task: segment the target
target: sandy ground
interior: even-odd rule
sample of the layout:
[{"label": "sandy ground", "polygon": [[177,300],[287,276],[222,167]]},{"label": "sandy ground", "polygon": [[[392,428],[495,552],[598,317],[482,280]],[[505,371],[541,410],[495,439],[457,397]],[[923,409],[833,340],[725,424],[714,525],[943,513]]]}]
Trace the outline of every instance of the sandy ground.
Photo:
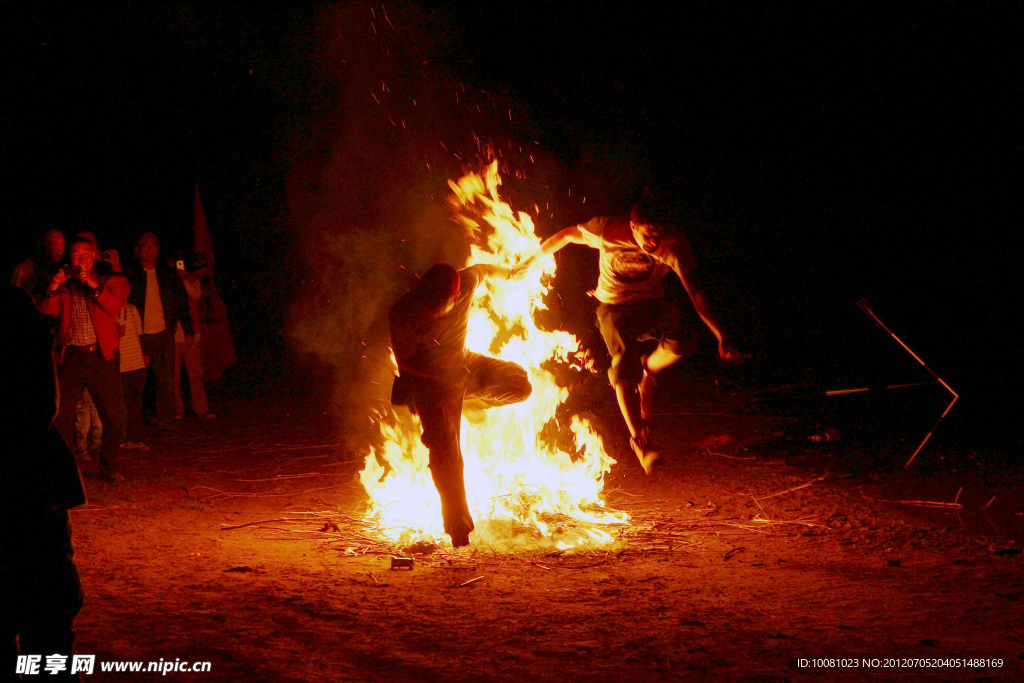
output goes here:
[{"label": "sandy ground", "polygon": [[[607,480],[608,504],[631,513],[634,523],[611,548],[559,554],[543,550],[501,552],[480,542],[457,552],[444,548],[416,558],[412,570],[390,570],[392,552],[366,537],[356,518],[364,498],[356,477],[363,458],[345,450],[329,415],[309,405],[238,401],[221,407],[218,421],[185,420],[178,430],[150,440],[152,451],[125,453],[126,483],[109,485],[87,476],[90,504],[73,513],[77,558],[88,600],[77,621],[79,652],[97,655],[97,661],[209,661],[210,673],[95,674],[86,680],[286,681],[669,680],[1024,680],[1024,617],[1020,541],[1009,531],[957,522],[955,513],[978,516],[978,507],[947,511],[880,502],[904,497],[911,484],[852,476],[814,456],[823,446],[796,443],[764,449],[770,420],[702,415],[664,417],[660,425],[675,449],[668,464],[648,479],[632,457],[621,457]],[[617,428],[607,443],[625,456]],[[1002,513],[1019,519],[1019,501]]]}]

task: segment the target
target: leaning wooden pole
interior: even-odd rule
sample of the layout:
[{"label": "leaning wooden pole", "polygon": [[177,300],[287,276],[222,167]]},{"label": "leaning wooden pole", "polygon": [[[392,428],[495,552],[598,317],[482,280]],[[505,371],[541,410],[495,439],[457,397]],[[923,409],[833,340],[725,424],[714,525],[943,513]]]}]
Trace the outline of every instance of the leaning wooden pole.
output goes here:
[{"label": "leaning wooden pole", "polygon": [[940,377],[884,323],[880,319],[871,307],[867,300],[862,298],[857,304],[859,308],[891,336],[929,373],[934,377],[937,382],[950,392],[953,398],[931,429],[906,462],[905,468],[909,467],[916,458],[958,399],[959,395]]}]

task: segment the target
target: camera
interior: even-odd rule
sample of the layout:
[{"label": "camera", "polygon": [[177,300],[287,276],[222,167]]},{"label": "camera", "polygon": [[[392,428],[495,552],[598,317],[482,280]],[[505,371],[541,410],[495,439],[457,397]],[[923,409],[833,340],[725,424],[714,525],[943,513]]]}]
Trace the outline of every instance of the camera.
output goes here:
[{"label": "camera", "polygon": [[65,265],[62,270],[66,278],[73,278],[80,274],[84,269],[79,265]]},{"label": "camera", "polygon": [[187,253],[183,251],[178,251],[175,256],[172,262],[177,270],[189,272],[194,272],[201,269],[207,265],[206,253]]}]

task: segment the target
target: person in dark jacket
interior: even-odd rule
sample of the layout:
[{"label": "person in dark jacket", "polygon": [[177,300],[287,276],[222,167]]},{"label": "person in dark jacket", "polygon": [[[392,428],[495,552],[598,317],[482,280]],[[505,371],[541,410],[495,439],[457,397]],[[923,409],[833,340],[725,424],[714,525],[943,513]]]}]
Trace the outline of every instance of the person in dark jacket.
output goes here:
[{"label": "person in dark jacket", "polygon": [[19,390],[0,392],[3,413],[9,421],[4,448],[0,450],[3,474],[0,478],[0,643],[0,679],[9,680],[14,675],[18,653],[37,655],[61,654],[68,657],[65,676],[69,675],[74,636],[73,621],[82,606],[83,597],[77,568],[74,562],[68,511],[86,502],[78,467],[67,445],[53,425],[57,401],[50,333],[26,291],[12,285],[5,285],[2,301],[0,337],[4,346],[3,378],[7,386],[17,386]]},{"label": "person in dark jacket", "polygon": [[38,257],[26,259],[14,267],[12,279],[13,284],[23,287],[30,294],[37,305],[45,295],[46,289],[55,273],[67,264],[65,240],[63,233],[56,229],[47,229],[44,234]]},{"label": "person in dark jacket", "polygon": [[179,322],[185,335],[190,338],[193,334],[192,318],[189,314],[187,293],[181,280],[174,269],[160,260],[160,246],[158,237],[151,232],[146,232],[139,238],[137,250],[138,265],[128,272],[131,292],[128,302],[134,304],[142,316],[143,332],[140,338],[144,356],[150,359],[149,367],[155,382],[156,397],[155,416],[152,424],[159,427],[170,425],[174,415],[173,381],[174,377],[175,328]]},{"label": "person in dark jacket", "polygon": [[471,306],[476,288],[487,279],[508,278],[510,270],[495,265],[479,264],[458,271],[448,264],[436,264],[390,309],[389,318],[392,347],[399,370],[392,392],[392,404],[406,406],[419,415],[423,430],[421,440],[429,451],[429,464],[433,480],[440,497],[444,527],[454,547],[467,546],[474,526],[466,495],[460,435],[462,413],[479,413],[488,408],[513,404],[526,400],[533,391],[526,370],[514,363],[467,351],[465,342]]}]

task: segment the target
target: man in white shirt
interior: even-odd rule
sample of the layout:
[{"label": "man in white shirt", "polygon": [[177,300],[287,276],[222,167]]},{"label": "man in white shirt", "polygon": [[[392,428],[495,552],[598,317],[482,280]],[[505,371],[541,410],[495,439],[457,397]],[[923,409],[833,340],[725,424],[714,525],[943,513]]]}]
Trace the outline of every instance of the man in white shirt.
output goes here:
[{"label": "man in white shirt", "polygon": [[[609,377],[631,436],[631,445],[648,475],[661,456],[650,436],[648,419],[653,411],[653,392],[658,374],[693,352],[696,341],[682,323],[678,302],[666,297],[665,280],[671,272],[679,278],[700,318],[718,340],[720,357],[727,360],[739,360],[743,357],[725,333],[695,273],[696,259],[685,237],[658,214],[648,199],[633,204],[630,216],[594,218],[585,223],[564,228],[541,244],[543,255],[551,255],[570,244],[582,244],[600,251],[600,276],[594,295],[599,300],[598,325],[612,359]],[[658,340],[657,349],[648,356],[640,356],[639,343],[647,340]],[[519,272],[529,267],[536,257],[532,257],[513,269]]]},{"label": "man in white shirt", "polygon": [[173,384],[174,374],[174,332],[179,321],[186,336],[191,337],[193,333],[191,317],[188,312],[187,294],[181,281],[174,269],[159,260],[160,246],[158,237],[153,232],[146,232],[139,239],[137,252],[138,266],[129,272],[131,292],[129,302],[135,305],[141,314],[143,322],[143,332],[140,338],[144,355],[150,359],[149,367],[155,382],[156,403],[152,425],[162,427],[171,424],[174,413]]}]

